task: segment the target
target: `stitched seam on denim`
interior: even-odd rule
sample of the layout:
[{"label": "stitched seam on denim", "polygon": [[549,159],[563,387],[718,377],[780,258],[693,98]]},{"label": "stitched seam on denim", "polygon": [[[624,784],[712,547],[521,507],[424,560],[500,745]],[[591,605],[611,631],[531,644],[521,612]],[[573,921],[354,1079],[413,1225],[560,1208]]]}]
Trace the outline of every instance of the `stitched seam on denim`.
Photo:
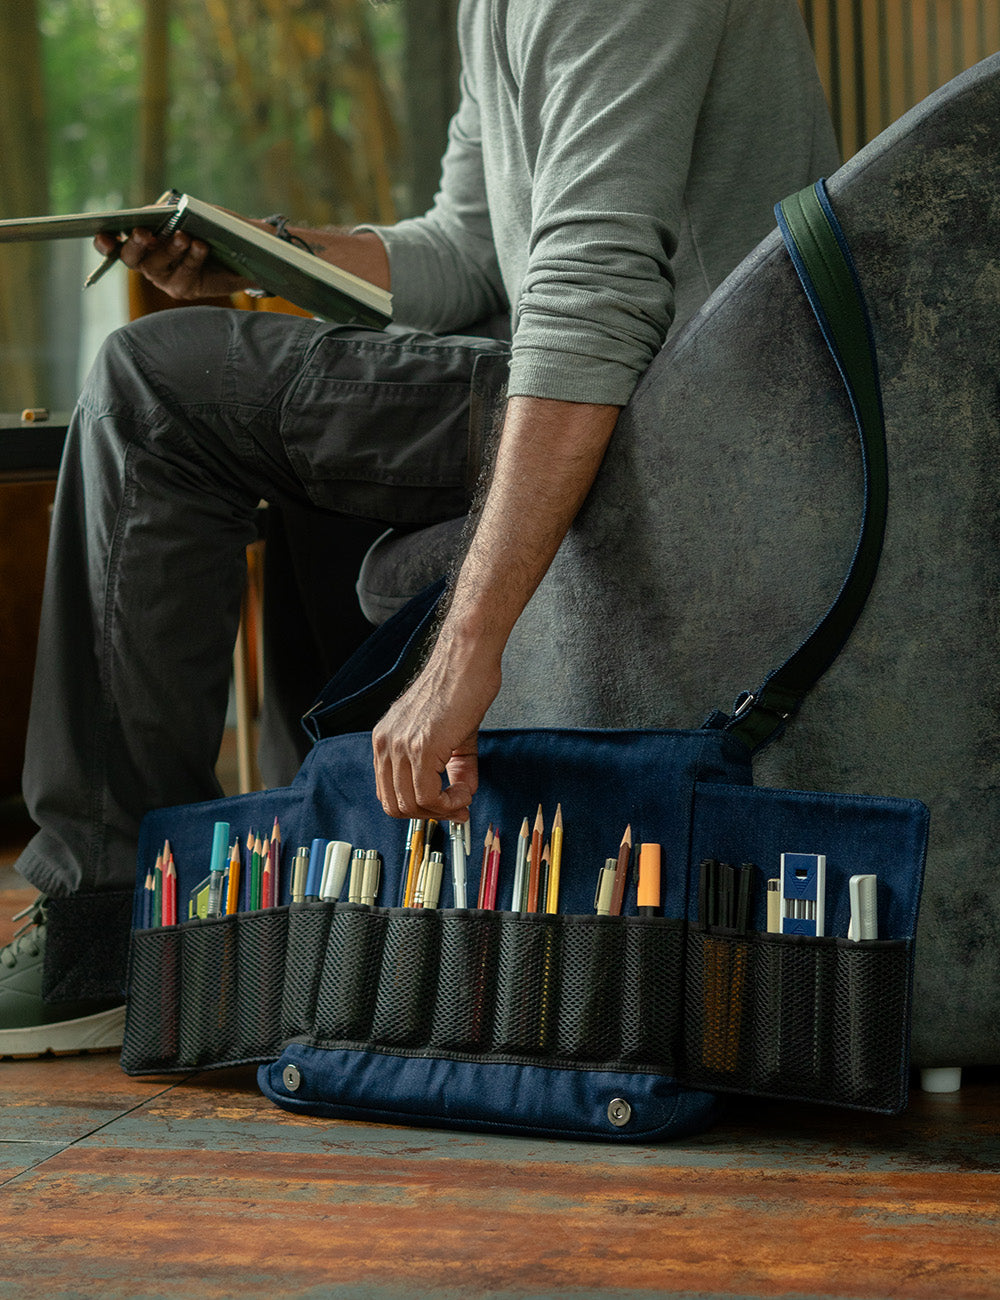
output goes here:
[{"label": "stitched seam on denim", "polygon": [[340,472],[320,473],[311,467],[308,479],[309,484],[319,485],[334,482],[348,490],[352,485],[365,486],[372,484],[389,487],[409,488],[425,491],[460,489],[464,491],[465,482],[464,461],[462,469],[449,478],[439,474],[429,478],[421,478],[403,477],[386,472],[367,474],[360,473],[354,468],[349,478]]},{"label": "stitched seam on denim", "polygon": [[[494,351],[489,347],[479,347],[478,342],[467,345],[434,343],[416,344],[399,340],[389,334],[384,338],[369,340],[351,340],[339,339],[334,335],[324,334],[313,341],[310,352],[318,352],[327,340],[334,340],[345,352],[368,353],[389,353],[393,355],[402,355],[406,353],[438,357],[443,356],[457,357]],[[302,373],[307,376],[313,372],[313,363],[311,355],[304,362]]]},{"label": "stitched seam on denim", "polygon": [[442,390],[455,389],[466,393],[470,391],[471,379],[446,379],[436,382],[415,382],[391,380],[360,380],[346,379],[333,376],[305,375],[300,382],[319,387],[345,390],[349,392],[372,393],[385,393],[391,398],[406,394],[425,393],[430,397],[440,396]]},{"label": "stitched seam on denim", "polygon": [[115,707],[111,680],[112,636],[115,602],[119,578],[120,555],[126,519],[134,503],[134,489],[130,487],[130,461],[138,439],[132,436],[125,445],[122,463],[122,489],[110,540],[104,579],[104,596],[100,628],[101,652],[98,666],[101,696],[94,741],[92,770],[95,776],[91,799],[91,866],[92,875],[106,846],[107,832],[108,749]]}]

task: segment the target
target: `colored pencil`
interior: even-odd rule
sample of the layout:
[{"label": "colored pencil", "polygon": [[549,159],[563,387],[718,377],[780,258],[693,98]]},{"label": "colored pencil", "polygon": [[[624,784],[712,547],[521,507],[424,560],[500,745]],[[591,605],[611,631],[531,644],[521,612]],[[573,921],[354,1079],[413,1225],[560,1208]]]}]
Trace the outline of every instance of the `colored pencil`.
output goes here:
[{"label": "colored pencil", "polygon": [[616,865],[610,910],[610,915],[621,915],[631,856],[632,840],[631,826],[629,824],[624,832],[619,849]]},{"label": "colored pencil", "polygon": [[500,833],[496,832],[493,837],[492,845],[490,851],[487,872],[487,882],[483,906],[488,910],[495,910],[498,889],[501,848]]},{"label": "colored pencil", "polygon": [[531,837],[529,852],[529,871],[527,904],[526,911],[533,912],[538,911],[539,897],[539,876],[541,868],[541,857],[543,846],[544,824],[541,805],[539,804]]},{"label": "colored pencil", "polygon": [[558,912],[560,885],[560,875],[564,829],[561,802],[557,807],[552,826],[551,847],[547,901],[547,912],[552,913]]},{"label": "colored pencil", "polygon": [[237,913],[239,909],[241,869],[241,857],[239,840],[237,836],[233,843],[230,855],[229,872],[227,891],[226,906],[225,910],[227,915]]},{"label": "colored pencil", "polygon": [[519,834],[516,852],[515,867],[511,906],[512,911],[519,912],[526,910],[527,890],[527,867],[530,832],[527,817],[524,817]]},{"label": "colored pencil", "polygon": [[489,863],[494,834],[491,822],[488,828],[484,841],[484,847],[477,900],[477,907],[481,909],[485,907],[485,900],[488,881]]}]

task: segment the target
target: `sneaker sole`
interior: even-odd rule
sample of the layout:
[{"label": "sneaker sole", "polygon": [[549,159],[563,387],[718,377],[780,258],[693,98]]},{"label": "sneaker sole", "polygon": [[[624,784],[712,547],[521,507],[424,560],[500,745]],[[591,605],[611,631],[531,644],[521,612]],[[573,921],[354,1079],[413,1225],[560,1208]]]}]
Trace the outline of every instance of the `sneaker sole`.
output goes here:
[{"label": "sneaker sole", "polygon": [[85,1017],[50,1024],[0,1030],[0,1059],[79,1054],[117,1049],[122,1045],[125,1020],[125,1007],[121,1006]]}]

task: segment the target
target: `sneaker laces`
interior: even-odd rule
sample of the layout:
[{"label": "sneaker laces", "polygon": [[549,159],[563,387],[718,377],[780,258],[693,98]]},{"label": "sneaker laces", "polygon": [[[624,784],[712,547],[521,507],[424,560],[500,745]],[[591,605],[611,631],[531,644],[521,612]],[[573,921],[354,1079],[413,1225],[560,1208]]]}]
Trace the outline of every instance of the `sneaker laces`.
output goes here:
[{"label": "sneaker laces", "polygon": [[46,917],[45,905],[47,901],[45,897],[40,895],[30,904],[11,919],[16,922],[24,918],[28,918],[24,925],[15,932],[12,942],[0,949],[0,963],[9,968],[13,968],[17,963],[18,955],[38,956],[40,950],[38,930],[45,925]]}]

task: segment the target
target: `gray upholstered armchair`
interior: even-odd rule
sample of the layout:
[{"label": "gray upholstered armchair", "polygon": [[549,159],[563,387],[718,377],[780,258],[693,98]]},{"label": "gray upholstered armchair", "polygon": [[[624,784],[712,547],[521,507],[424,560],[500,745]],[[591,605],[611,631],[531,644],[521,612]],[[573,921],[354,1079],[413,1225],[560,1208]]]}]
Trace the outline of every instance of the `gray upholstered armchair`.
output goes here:
[{"label": "gray upholstered armchair", "polygon": [[[913,1059],[920,1066],[1000,1064],[1000,893],[995,884],[1000,828],[1000,684],[996,668],[1000,605],[1000,187],[1000,59],[998,55],[962,75],[882,134],[829,180],[830,197],[848,237],[869,300],[883,380],[891,477],[887,539],[875,591],[850,643],[785,735],[757,759],[758,783],[919,797],[931,807],[932,835],[917,953]],[[854,423],[777,232],[758,247],[655,360],[621,420],[598,483],[509,644],[501,693],[488,725],[690,726],[755,685],[797,645],[833,598],[849,560],[860,512],[860,469]],[[368,555],[359,589],[366,612],[377,621],[446,566],[458,543],[459,524],[383,539]]]}]

